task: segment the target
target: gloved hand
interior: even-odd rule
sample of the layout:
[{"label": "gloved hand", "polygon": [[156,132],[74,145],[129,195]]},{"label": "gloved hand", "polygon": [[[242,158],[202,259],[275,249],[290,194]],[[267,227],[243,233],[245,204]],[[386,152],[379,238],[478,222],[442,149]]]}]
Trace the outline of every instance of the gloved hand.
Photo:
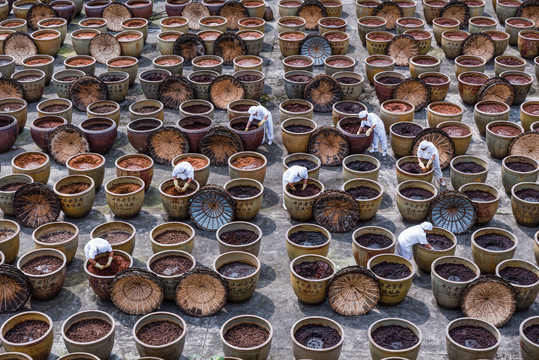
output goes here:
[{"label": "gloved hand", "polygon": [[102,270],[106,267],[102,265],[97,262],[94,263],[96,264],[92,265],[98,269]]},{"label": "gloved hand", "polygon": [[372,134],[372,129],[370,128],[366,131],[366,135],[367,137],[370,136],[371,132]]},{"label": "gloved hand", "polygon": [[290,185],[290,189],[295,191],[296,189],[294,185]]},{"label": "gloved hand", "polygon": [[423,172],[426,172],[427,171],[425,167],[425,166],[422,161],[417,162],[419,163],[419,165]]},{"label": "gloved hand", "polygon": [[307,186],[307,183],[303,183],[302,190],[305,190]]},{"label": "gloved hand", "polygon": [[183,187],[182,187],[180,191],[181,193],[185,193],[187,191],[189,184],[186,182]]},{"label": "gloved hand", "polygon": [[173,180],[176,191],[181,192],[181,191],[178,180],[176,179]]},{"label": "gloved hand", "polygon": [[111,264],[113,260],[113,255],[111,254],[108,259],[107,264],[103,267],[107,268],[110,267]]},{"label": "gloved hand", "polygon": [[430,169],[430,168],[432,164],[432,159],[430,159],[427,164],[426,166],[427,170]]},{"label": "gloved hand", "polygon": [[250,122],[249,120],[244,131],[248,131],[251,124],[251,120]]}]

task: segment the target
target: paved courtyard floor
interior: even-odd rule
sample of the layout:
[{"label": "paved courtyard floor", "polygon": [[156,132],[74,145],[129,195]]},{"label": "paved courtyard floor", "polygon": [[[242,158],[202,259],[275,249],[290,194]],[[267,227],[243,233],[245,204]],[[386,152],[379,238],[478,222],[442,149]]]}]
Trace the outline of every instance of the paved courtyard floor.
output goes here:
[{"label": "paved courtyard floor", "polygon": [[[216,316],[198,319],[183,315],[173,303],[164,303],[159,310],[179,313],[188,325],[183,360],[199,355],[202,360],[222,353],[219,331],[223,323],[230,318],[242,314],[256,314],[269,320],[275,329],[270,359],[292,359],[290,330],[294,322],[306,316],[324,316],[332,318],[344,327],[345,337],[341,359],[370,359],[367,329],[374,321],[389,317],[404,318],[419,326],[424,336],[419,357],[423,359],[446,359],[444,327],[452,320],[463,316],[460,310],[446,310],[437,306],[432,294],[429,274],[418,272],[414,275],[413,285],[405,301],[394,307],[379,306],[364,316],[346,317],[336,314],[326,302],[318,306],[303,306],[297,299],[290,284],[289,263],[285,246],[285,238],[288,228],[296,224],[281,207],[281,178],[283,170],[282,160],[287,154],[280,137],[278,104],[287,98],[284,92],[282,59],[277,40],[276,21],[267,23],[263,51],[266,86],[261,100],[272,112],[276,138],[273,146],[263,145],[257,150],[266,156],[268,161],[263,207],[253,222],[262,228],[263,234],[260,256],[262,267],[259,284],[252,298],[243,304],[229,304]],[[134,360],[138,357],[132,334],[132,327],[139,317],[125,314],[115,308],[112,303],[100,300],[89,287],[83,269],[83,247],[89,239],[90,232],[95,226],[114,219],[105,199],[105,194],[102,189],[97,195],[94,208],[87,217],[77,220],[59,218],[76,224],[80,230],[80,240],[76,260],[68,267],[65,287],[56,299],[49,301],[31,300],[26,309],[46,312],[54,321],[55,342],[50,360],[67,353],[60,332],[61,323],[75,312],[97,308],[112,314],[117,323],[115,344],[112,359]],[[521,227],[516,224],[511,211],[510,199],[503,191],[500,172],[501,162],[490,157],[487,150],[485,140],[476,130],[473,119],[473,108],[465,105],[464,122],[474,129],[473,140],[467,154],[480,156],[489,162],[488,183],[501,190],[501,202],[497,214],[489,225],[512,231],[520,241],[514,258],[533,262],[533,234],[537,229]],[[157,187],[163,180],[170,177],[171,167],[156,165],[152,188],[147,192],[143,209],[138,216],[128,221],[137,228],[134,266],[144,268],[151,253],[149,234],[152,228],[169,220],[163,209]],[[377,156],[381,163],[380,181],[384,188],[383,205],[374,219],[356,224],[356,228],[371,225],[384,227],[397,235],[411,224],[403,222],[396,205],[395,194],[396,190],[395,157],[390,149],[387,157]],[[130,89],[128,97],[121,105],[121,127],[114,149],[106,155],[105,182],[115,177],[114,160],[122,155],[134,152],[126,137],[126,125],[129,121],[128,105],[145,97],[138,82]],[[499,359],[520,359],[518,333],[519,324],[526,318],[538,314],[539,306],[537,301],[526,312],[518,313],[501,329],[502,339],[498,354]],[[363,62],[368,52],[359,41],[356,24],[355,4],[350,0],[345,0],[343,18],[348,21],[347,31],[350,35],[350,55],[359,62],[356,71],[365,74]],[[219,253],[215,234],[197,229],[193,254],[198,264],[210,267]],[[149,36],[140,61],[139,72],[151,68],[151,60],[159,55],[157,47],[158,22],[165,14],[163,0],[155,3]],[[37,117],[36,102],[29,105],[27,128],[17,140],[18,149],[0,155],[2,168],[1,175],[11,174],[10,161],[18,152],[39,150],[31,139],[28,126]],[[334,234],[328,256],[340,268],[355,264],[352,254],[352,231],[342,234]],[[433,44],[428,54],[442,58],[442,72],[452,77],[448,100],[462,105],[458,94],[453,61],[445,59],[442,49]],[[320,179],[328,189],[340,189],[343,183],[340,167],[333,168],[323,167],[320,173]],[[366,82],[361,100],[371,112],[379,113],[379,105],[372,86]],[[467,233],[458,236],[456,255],[471,259],[470,238],[475,227]],[[227,167],[212,167],[209,183],[222,185],[229,180]],[[55,62],[55,70],[61,70],[64,58],[75,55],[69,35]],[[21,247],[19,256],[34,248],[31,237],[33,229],[21,227]],[[68,174],[66,168],[54,163],[49,186]],[[178,111],[166,110],[165,125],[174,125],[179,119]],[[320,125],[331,125],[331,114],[315,114],[315,121]],[[227,124],[226,111],[216,111],[214,119],[219,124]],[[417,113],[414,121],[426,127],[426,109]],[[85,114],[74,110],[73,122],[76,126],[85,118]],[[46,89],[43,99],[56,97],[52,83]],[[512,107],[510,120],[519,122],[519,108]],[[537,99],[537,87],[535,82],[528,99]],[[487,1],[486,14],[495,17],[491,2]],[[493,64],[489,63],[486,69],[487,75],[494,76]],[[278,18],[277,1],[271,0],[270,4]],[[418,4],[416,16],[423,18],[422,5]],[[518,55],[517,48],[508,48],[507,54]],[[96,75],[106,71],[104,66],[98,65]],[[395,68],[400,72],[409,76],[408,68]],[[450,188],[449,170],[445,169],[444,175]],[[533,63],[529,62],[526,72],[533,73]],[[232,67],[225,67],[223,73],[233,73]],[[73,23],[69,28],[70,33],[78,27]],[[1,315],[0,320],[5,321],[11,315]],[[316,68],[314,73],[321,74],[324,68]],[[185,67],[184,75],[192,71],[191,67]]]}]

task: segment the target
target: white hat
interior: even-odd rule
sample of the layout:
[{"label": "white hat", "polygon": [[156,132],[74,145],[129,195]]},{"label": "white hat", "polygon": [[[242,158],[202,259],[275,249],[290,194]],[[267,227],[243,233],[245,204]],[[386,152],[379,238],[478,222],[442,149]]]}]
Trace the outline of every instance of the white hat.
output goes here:
[{"label": "white hat", "polygon": [[300,168],[298,172],[299,176],[303,179],[307,179],[308,177],[308,169],[305,167],[300,167]]},{"label": "white hat", "polygon": [[257,110],[257,106],[251,106],[248,111],[248,112],[250,115],[254,115],[256,114],[258,109]]},{"label": "white hat", "polygon": [[425,231],[431,231],[433,229],[433,225],[429,222],[424,222],[420,224],[421,228]]},{"label": "white hat", "polygon": [[428,146],[429,142],[427,140],[423,140],[420,144],[420,148],[426,148]]},{"label": "white hat", "polygon": [[368,116],[368,112],[366,110],[362,110],[364,111],[359,112],[358,116],[360,117],[358,118],[364,118]]}]

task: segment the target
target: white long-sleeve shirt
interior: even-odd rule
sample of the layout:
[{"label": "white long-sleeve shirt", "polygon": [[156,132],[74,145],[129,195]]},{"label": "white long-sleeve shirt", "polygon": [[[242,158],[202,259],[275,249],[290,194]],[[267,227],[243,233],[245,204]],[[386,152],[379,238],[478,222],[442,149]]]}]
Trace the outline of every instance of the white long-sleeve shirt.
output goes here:
[{"label": "white long-sleeve shirt", "polygon": [[184,161],[177,164],[174,168],[172,172],[172,176],[180,179],[183,180],[193,179],[194,175],[194,169],[192,165],[188,162]]},{"label": "white long-sleeve shirt", "polygon": [[301,166],[295,165],[294,165],[284,172],[283,177],[283,183],[285,187],[287,183],[296,183],[301,181],[307,178],[308,176],[308,172],[307,168]]},{"label": "white long-sleeve shirt", "polygon": [[428,142],[428,144],[425,150],[424,150],[419,147],[417,152],[417,156],[420,158],[430,160],[434,154],[435,158],[439,160],[439,153],[437,149],[433,143],[432,142]]},{"label": "white long-sleeve shirt", "polygon": [[257,106],[257,111],[254,115],[250,115],[249,121],[258,120],[258,121],[262,121],[267,114],[268,118],[264,125],[263,124],[265,131],[264,136],[264,140],[267,138],[269,142],[272,142],[274,138],[273,129],[273,122],[271,113],[265,107],[261,106]]},{"label": "white long-sleeve shirt", "polygon": [[397,254],[402,256],[408,259],[412,259],[412,247],[416,244],[428,244],[426,234],[421,225],[417,225],[409,228],[400,233],[398,237],[397,248]]},{"label": "white long-sleeve shirt", "polygon": [[373,113],[369,113],[367,117],[367,120],[361,122],[360,126],[363,127],[367,127],[369,128],[376,124],[376,126],[375,130],[385,130],[384,124],[382,120],[377,115]]},{"label": "white long-sleeve shirt", "polygon": [[84,252],[85,254],[86,260],[90,259],[95,259],[96,256],[100,254],[113,251],[109,242],[101,238],[94,238],[87,243],[84,248]]}]

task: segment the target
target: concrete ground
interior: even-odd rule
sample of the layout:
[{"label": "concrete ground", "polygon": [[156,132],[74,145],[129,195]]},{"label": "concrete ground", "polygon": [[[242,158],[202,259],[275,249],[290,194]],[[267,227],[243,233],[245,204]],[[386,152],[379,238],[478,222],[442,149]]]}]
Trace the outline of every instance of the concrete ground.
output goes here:
[{"label": "concrete ground", "polygon": [[[266,86],[262,101],[272,111],[276,136],[275,144],[261,146],[258,150],[268,158],[268,169],[266,177],[263,208],[253,222],[262,228],[263,236],[260,258],[263,265],[257,290],[251,299],[242,304],[229,304],[216,316],[198,319],[183,315],[174,304],[164,303],[159,310],[179,313],[188,324],[184,359],[196,357],[203,359],[222,354],[219,329],[226,320],[239,314],[256,314],[269,320],[275,326],[270,359],[292,359],[290,329],[294,322],[306,316],[325,316],[334,319],[344,327],[345,339],[341,358],[352,359],[370,358],[367,329],[374,321],[389,317],[399,317],[411,321],[420,327],[423,337],[420,359],[435,359],[446,358],[444,328],[450,321],[464,315],[458,310],[446,310],[438,307],[432,295],[429,275],[419,272],[415,274],[412,288],[404,302],[394,307],[378,306],[368,314],[358,317],[345,317],[338,315],[325,303],[318,306],[307,306],[299,303],[290,286],[289,263],[285,247],[285,235],[288,228],[296,224],[281,207],[281,189],[282,159],[287,154],[282,144],[279,128],[278,104],[286,98],[283,89],[283,71],[276,33],[276,21],[266,24],[265,44],[261,55],[265,61]],[[57,298],[47,302],[31,300],[25,309],[46,312],[54,321],[55,342],[50,360],[67,353],[60,332],[61,323],[75,312],[92,309],[100,309],[112,314],[117,323],[116,340],[112,358],[132,360],[138,356],[132,334],[132,327],[140,317],[125,314],[115,308],[112,303],[100,300],[88,286],[83,269],[83,247],[89,239],[89,233],[95,226],[115,219],[106,203],[104,190],[97,194],[94,208],[86,218],[78,220],[59,218],[77,225],[81,231],[77,257],[69,267],[64,288]],[[501,161],[490,158],[484,140],[475,130],[472,107],[466,105],[463,121],[474,128],[473,141],[467,153],[488,159],[490,169],[487,182],[501,190],[501,204],[495,217],[489,225],[511,230],[520,241],[514,258],[533,262],[533,234],[537,229],[518,226],[512,214],[509,197],[503,192],[500,173]],[[134,253],[136,267],[144,268],[147,260],[152,254],[149,244],[149,232],[155,226],[169,220],[163,210],[157,188],[158,183],[170,177],[171,167],[156,165],[152,189],[147,192],[144,207],[138,216],[128,221],[137,227],[137,242]],[[374,219],[357,224],[356,228],[371,225],[381,226],[397,234],[410,225],[402,220],[395,203],[395,159],[390,149],[388,157],[377,156],[382,164],[380,180],[385,190],[382,206]],[[122,155],[135,152],[127,140],[125,126],[129,121],[128,105],[144,97],[137,81],[122,104],[121,127],[114,149],[107,155],[105,182],[115,177],[114,160]],[[518,333],[519,324],[526,318],[538,314],[539,306],[537,300],[528,311],[518,313],[501,329],[502,339],[498,354],[499,359],[520,359]],[[346,0],[343,16],[348,22],[350,45],[349,55],[358,61],[357,71],[364,74],[363,61],[368,54],[357,36],[355,6],[351,0]],[[197,229],[194,255],[199,265],[211,267],[218,254],[215,234]],[[328,257],[336,263],[339,269],[354,264],[350,233],[334,234]],[[165,14],[163,0],[154,5],[154,16],[147,43],[140,61],[140,71],[151,67],[151,60],[157,56],[156,38],[159,31],[158,22]],[[17,140],[18,149],[1,155],[2,175],[11,174],[10,163],[13,156],[24,151],[38,151],[26,129]],[[442,59],[442,71],[451,77],[451,86],[447,100],[460,104],[452,61],[446,59],[441,49],[434,44],[429,53]],[[341,167],[321,169],[320,178],[327,188],[339,189],[342,185]],[[372,88],[367,82],[360,100],[372,111],[379,113],[379,104]],[[459,237],[456,255],[471,259],[470,237],[475,228]],[[227,168],[212,167],[209,183],[223,185],[229,178]],[[31,238],[33,229],[22,227],[20,256],[34,248]],[[67,57],[75,55],[69,36],[56,61],[56,71],[63,68],[62,62]],[[49,186],[68,174],[66,168],[54,163]],[[166,125],[174,125],[179,118],[178,111],[167,110],[165,120]],[[331,125],[331,114],[315,114],[315,121],[320,125]],[[218,124],[225,124],[227,120],[225,111],[216,111],[214,119]],[[29,105],[28,125],[38,116],[35,110],[37,102]],[[426,110],[416,113],[416,122],[426,127]],[[74,110],[73,123],[77,125],[85,118],[85,114]],[[56,97],[52,84],[46,88],[43,99]],[[516,106],[511,109],[511,121],[519,122],[519,110]],[[485,13],[495,17],[490,1],[488,1]],[[493,63],[487,65],[486,74],[494,76]],[[275,17],[278,18],[277,1],[271,1]],[[507,54],[518,55],[517,48],[507,48]],[[529,98],[537,99],[536,89],[532,89]],[[97,74],[107,71],[102,65],[98,65]],[[409,75],[408,68],[397,68],[399,72]],[[419,3],[416,16],[424,17]],[[232,67],[226,67],[223,73],[232,74]],[[533,65],[530,61],[526,72],[533,72]],[[449,184],[449,169],[443,172]],[[1,315],[0,320],[4,321],[12,315]],[[191,72],[191,67],[185,67],[184,74]],[[316,68],[316,74],[323,73],[323,68]],[[70,32],[78,26],[74,24],[69,27]]]}]

